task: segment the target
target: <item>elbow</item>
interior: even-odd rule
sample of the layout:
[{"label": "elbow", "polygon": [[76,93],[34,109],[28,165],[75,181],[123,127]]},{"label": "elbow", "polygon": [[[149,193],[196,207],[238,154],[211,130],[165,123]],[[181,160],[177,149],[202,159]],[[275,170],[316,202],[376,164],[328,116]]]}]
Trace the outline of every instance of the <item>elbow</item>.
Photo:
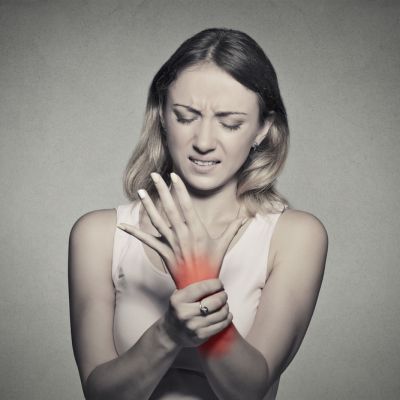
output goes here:
[{"label": "elbow", "polygon": [[95,377],[93,376],[96,369],[96,368],[88,375],[87,379],[82,381],[82,388],[84,396],[86,400],[96,400],[100,399],[98,392],[99,392],[96,388],[95,381]]},{"label": "elbow", "polygon": [[108,398],[108,390],[102,384],[103,380],[98,378],[98,366],[92,370],[92,371],[84,381],[83,380],[82,386],[83,392],[86,400],[100,400]]},{"label": "elbow", "polygon": [[273,386],[275,382],[275,378],[272,375],[270,369],[266,360],[264,359],[265,362],[264,367],[262,371],[258,387],[258,392],[257,392],[255,397],[254,398],[258,400],[262,400],[265,399],[272,386]]},{"label": "elbow", "polygon": [[132,391],[127,388],[123,388],[115,382],[113,384],[107,377],[110,375],[104,365],[99,365],[89,375],[82,385],[83,392],[86,400],[107,400],[111,399],[116,400],[130,400],[137,399],[144,400],[149,398],[145,396],[141,396],[139,389],[132,393]]},{"label": "elbow", "polygon": [[240,389],[234,394],[230,393],[226,400],[233,400],[231,399],[240,400],[245,399],[260,400],[264,400],[274,382],[271,379],[268,365],[264,358],[263,359],[264,362],[258,364],[257,371],[253,370],[251,375],[246,376],[239,387],[236,387],[236,389]]}]

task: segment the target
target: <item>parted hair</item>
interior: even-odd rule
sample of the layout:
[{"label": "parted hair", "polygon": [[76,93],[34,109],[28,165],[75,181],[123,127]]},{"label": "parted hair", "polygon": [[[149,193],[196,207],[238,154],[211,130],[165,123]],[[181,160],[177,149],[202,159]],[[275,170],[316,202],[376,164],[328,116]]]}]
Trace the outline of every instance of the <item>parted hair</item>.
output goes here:
[{"label": "parted hair", "polygon": [[176,78],[179,72],[188,67],[209,62],[213,63],[229,74],[241,84],[256,93],[258,98],[260,127],[268,117],[274,121],[267,134],[257,149],[250,151],[247,159],[238,171],[237,198],[245,207],[248,213],[254,216],[256,212],[265,213],[278,212],[290,204],[275,188],[277,178],[282,170],[287,157],[289,142],[289,130],[286,112],[280,93],[276,73],[269,59],[257,42],[244,32],[225,28],[210,28],[202,31],[184,41],[166,62],[161,67],[154,77],[149,88],[144,119],[139,140],[126,166],[123,177],[124,194],[133,201],[138,199],[137,189],[144,188],[154,200],[158,202],[158,194],[150,177],[150,172],[158,172],[169,186],[172,169],[172,161],[167,148],[162,122],[162,117],[169,87]]}]

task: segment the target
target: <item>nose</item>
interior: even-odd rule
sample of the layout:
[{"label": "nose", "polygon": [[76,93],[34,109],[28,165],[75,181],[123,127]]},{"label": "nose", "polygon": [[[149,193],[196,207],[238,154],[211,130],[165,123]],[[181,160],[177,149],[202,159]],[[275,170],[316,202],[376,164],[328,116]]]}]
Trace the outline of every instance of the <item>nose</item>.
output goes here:
[{"label": "nose", "polygon": [[216,145],[215,134],[214,136],[213,131],[211,125],[211,121],[203,120],[197,128],[193,141],[193,148],[200,153],[204,154],[209,152],[215,149]]}]

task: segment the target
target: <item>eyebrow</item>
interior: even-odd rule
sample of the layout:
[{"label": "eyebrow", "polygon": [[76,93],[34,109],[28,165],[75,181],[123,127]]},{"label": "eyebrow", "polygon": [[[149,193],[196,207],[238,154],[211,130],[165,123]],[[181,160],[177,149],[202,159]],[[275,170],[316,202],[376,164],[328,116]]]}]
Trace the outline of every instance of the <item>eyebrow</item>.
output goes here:
[{"label": "eyebrow", "polygon": [[[231,115],[246,115],[248,114],[243,112],[229,111],[221,111],[214,114],[218,117],[223,117]],[[187,105],[177,104],[179,103],[174,103],[173,106],[176,106],[183,107],[192,112],[196,114],[201,116],[202,114],[200,111],[193,108]]]}]

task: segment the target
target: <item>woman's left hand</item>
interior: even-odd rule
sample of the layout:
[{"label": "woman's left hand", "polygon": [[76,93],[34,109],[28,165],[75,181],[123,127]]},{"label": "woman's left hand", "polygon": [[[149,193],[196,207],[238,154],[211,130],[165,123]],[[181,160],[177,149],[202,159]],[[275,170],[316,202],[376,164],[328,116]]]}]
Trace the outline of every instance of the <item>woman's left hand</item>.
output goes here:
[{"label": "woman's left hand", "polygon": [[[144,232],[132,225],[126,224],[120,224],[120,228],[132,235],[158,252],[165,263],[178,288],[184,287],[191,283],[206,279],[217,278],[226,252],[230,243],[246,219],[240,218],[233,220],[219,238],[212,238],[197,214],[185,185],[178,175],[171,173],[171,180],[176,192],[179,206],[175,202],[166,183],[159,174],[153,172],[151,176],[158,192],[161,203],[168,221],[163,219],[145,190],[141,189],[139,193],[142,203],[152,223],[161,236],[157,237]],[[182,210],[182,216],[178,209]]]}]

